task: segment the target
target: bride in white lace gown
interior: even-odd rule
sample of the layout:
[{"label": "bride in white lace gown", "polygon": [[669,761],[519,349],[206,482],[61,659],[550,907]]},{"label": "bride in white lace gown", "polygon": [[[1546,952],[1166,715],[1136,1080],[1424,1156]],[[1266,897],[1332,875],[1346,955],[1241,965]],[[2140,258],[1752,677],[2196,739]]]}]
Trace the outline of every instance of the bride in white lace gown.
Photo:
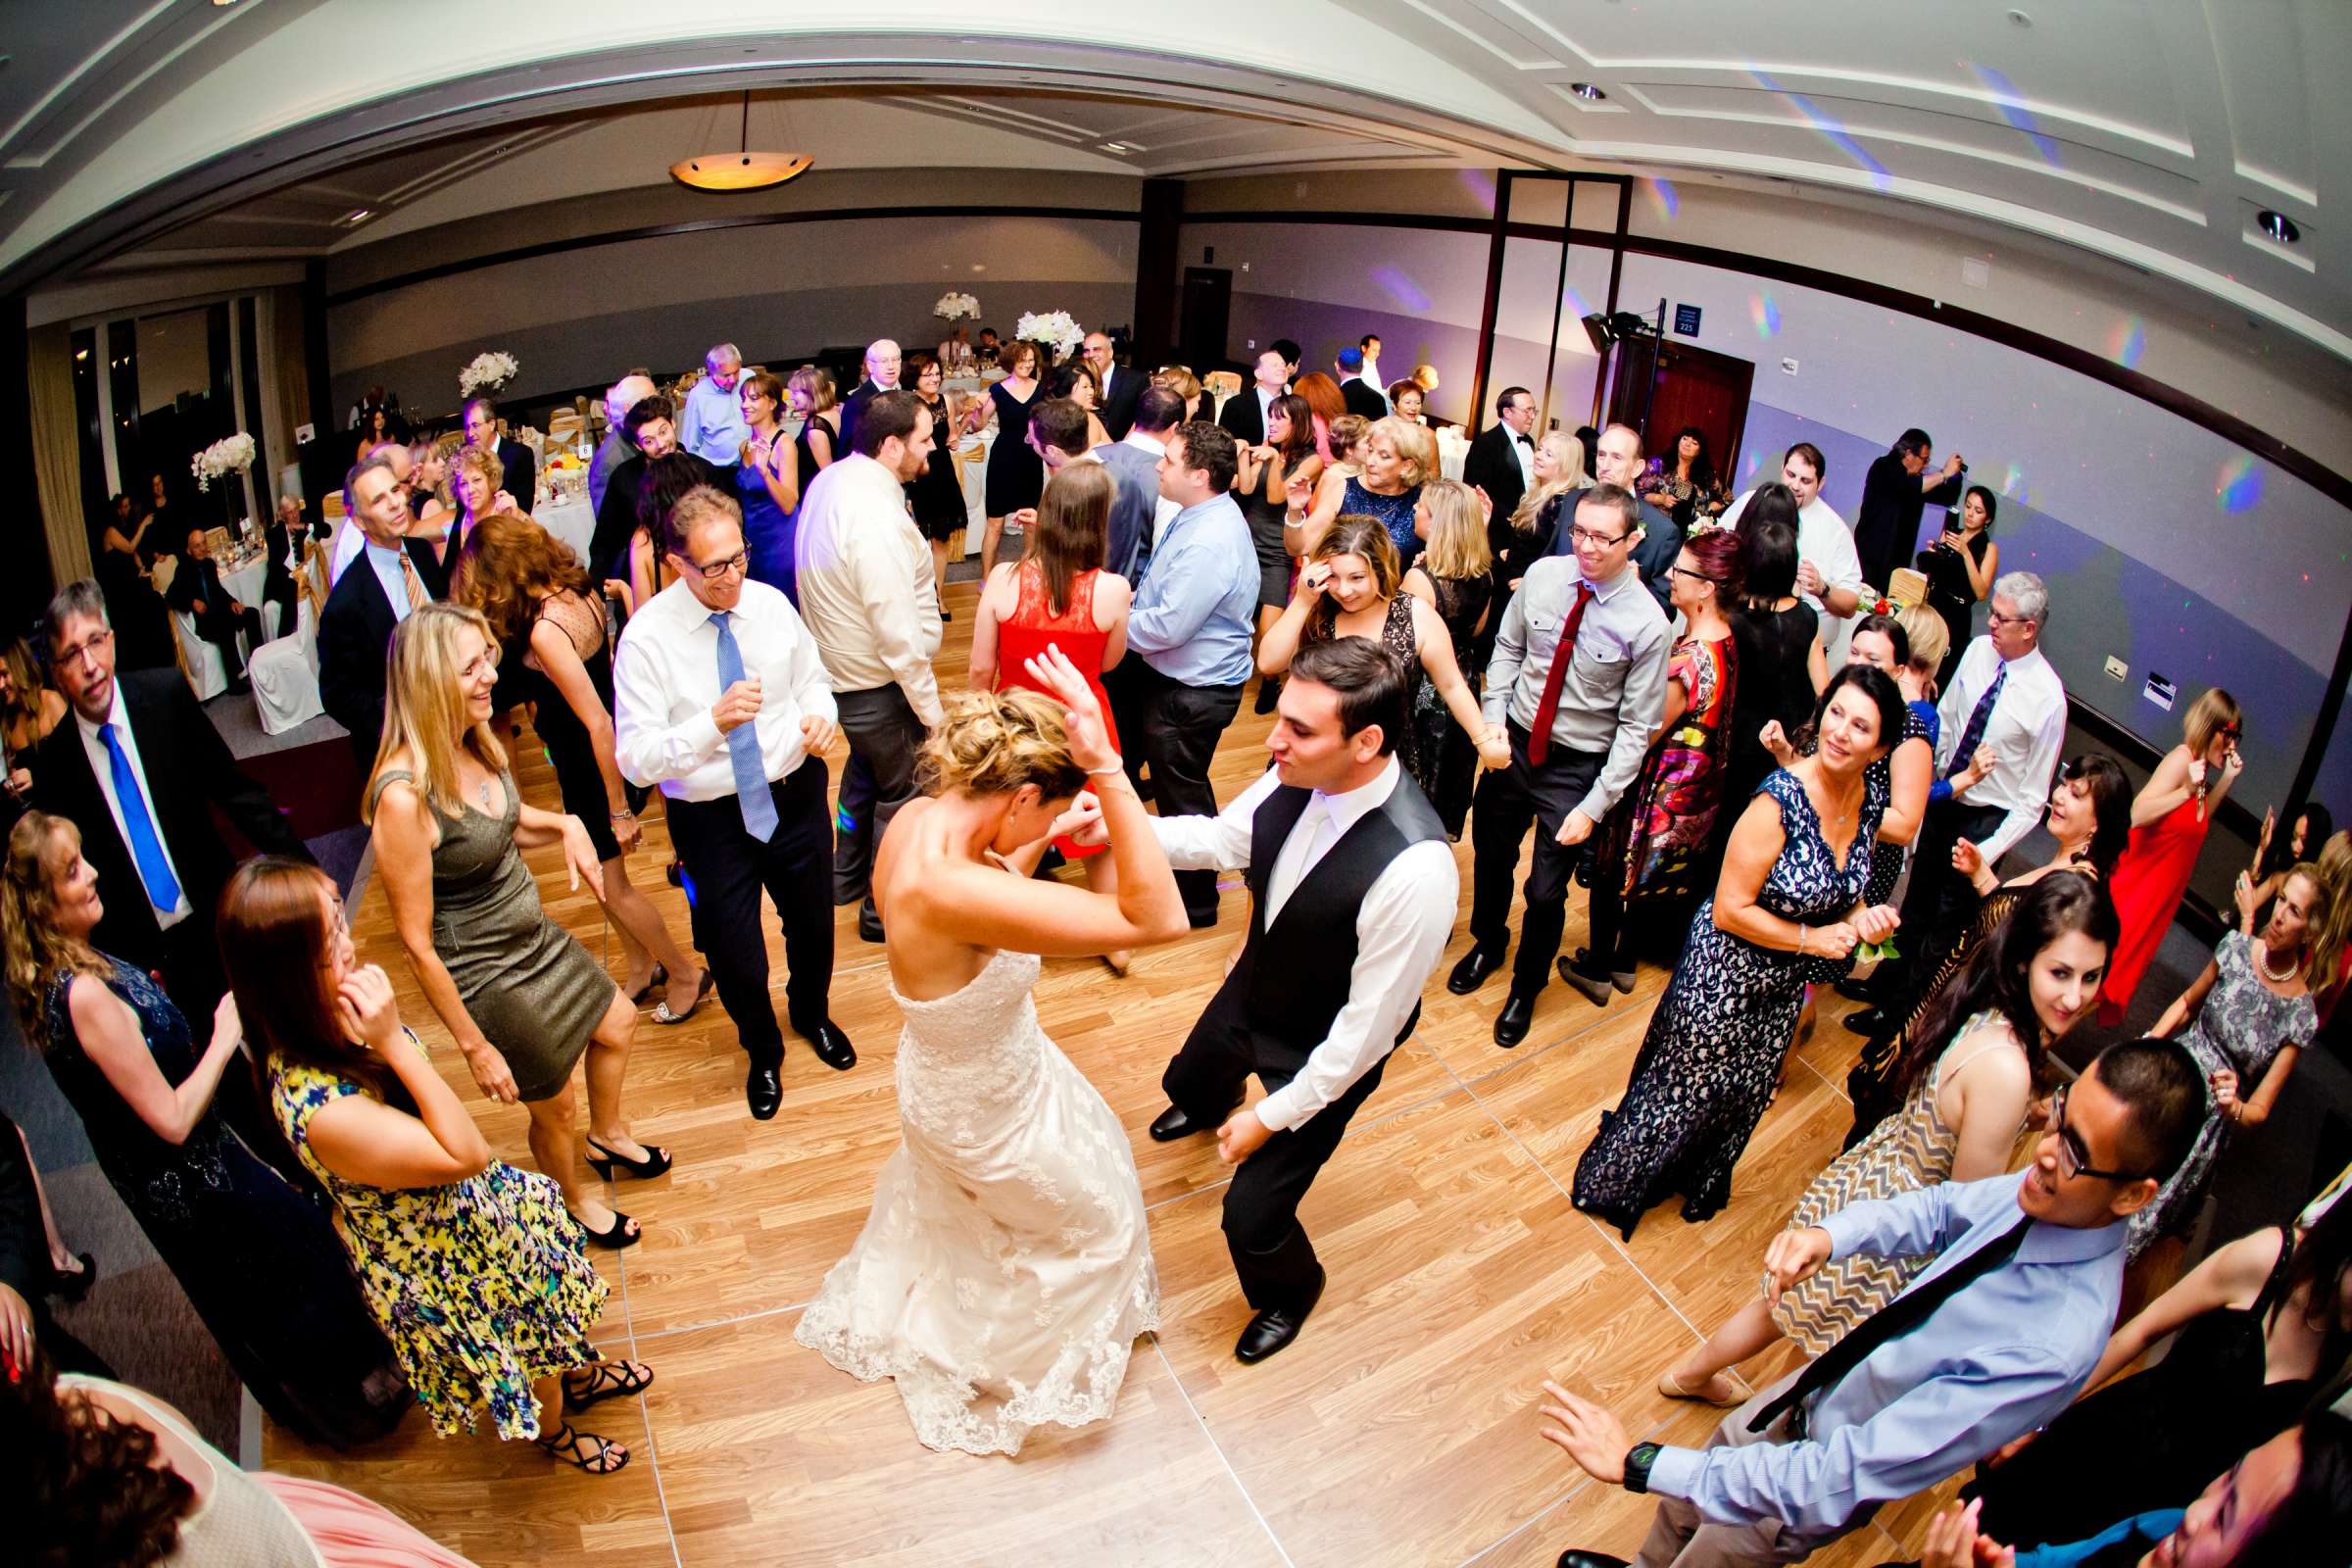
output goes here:
[{"label": "bride in white lace gown", "polygon": [[[860,1380],[895,1379],[919,1441],[932,1448],[1014,1454],[1035,1426],[1082,1426],[1111,1414],[1136,1337],[1158,1327],[1158,1290],[1131,1146],[1117,1116],[1039,1026],[1031,994],[1042,956],[1086,956],[1174,940],[1189,929],[1169,866],[1106,738],[1099,707],[1084,680],[1055,648],[1029,672],[1061,695],[1061,705],[1027,691],[954,695],[922,755],[929,796],[903,808],[884,837],[873,885],[886,924],[893,992],[906,1016],[896,1060],[903,1142],[881,1172],[867,1224],[801,1319],[795,1338]],[[1101,892],[1030,876],[1051,834],[1092,829],[1097,817],[1107,834],[1117,887]]]}]

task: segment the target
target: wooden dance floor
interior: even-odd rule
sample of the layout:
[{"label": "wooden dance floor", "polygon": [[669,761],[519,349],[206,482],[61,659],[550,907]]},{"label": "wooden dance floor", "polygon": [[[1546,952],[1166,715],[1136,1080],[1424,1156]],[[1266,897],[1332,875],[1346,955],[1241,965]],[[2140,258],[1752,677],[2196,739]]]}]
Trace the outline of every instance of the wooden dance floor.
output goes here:
[{"label": "wooden dance floor", "polygon": [[[915,1444],[894,1386],[858,1384],[792,1340],[799,1313],[864,1221],[876,1172],[898,1141],[893,1070],[900,1022],[882,956],[842,909],[831,1009],[860,1053],[853,1072],[830,1071],[789,1035],[781,1114],[756,1124],[743,1107],[744,1057],[715,997],[684,1027],[642,1026],[627,1080],[634,1133],[676,1151],[674,1172],[611,1194],[647,1228],[639,1248],[593,1255],[613,1289],[598,1343],[653,1364],[659,1381],[643,1399],[600,1404],[587,1423],[635,1450],[626,1471],[602,1479],[558,1466],[527,1444],[436,1439],[421,1412],[368,1449],[344,1455],[270,1433],[269,1467],[356,1488],[484,1565],[648,1564],[1153,1565],[1546,1568],[1569,1545],[1631,1555],[1647,1528],[1650,1500],[1593,1483],[1539,1435],[1539,1381],[1547,1375],[1615,1408],[1638,1439],[1701,1444],[1719,1412],[1659,1396],[1657,1375],[1757,1288],[1762,1250],[1849,1123],[1842,1084],[1856,1046],[1833,994],[1740,1166],[1730,1208],[1695,1227],[1662,1204],[1627,1246],[1570,1205],[1574,1161],[1623,1086],[1665,973],[1645,966],[1637,992],[1600,1011],[1555,980],[1517,1051],[1493,1045],[1503,976],[1468,1000],[1447,994],[1442,976],[1469,943],[1461,923],[1428,991],[1421,1022],[1308,1198],[1302,1214],[1329,1272],[1329,1289],[1298,1344],[1254,1369],[1230,1354],[1248,1316],[1218,1230],[1224,1171],[1207,1138],[1165,1147],[1148,1140],[1163,1065],[1207,1001],[1246,926],[1245,892],[1228,878],[1219,927],[1139,956],[1125,980],[1094,961],[1048,960],[1036,995],[1042,1023],[1128,1127],[1148,1201],[1166,1327],[1138,1346],[1114,1419],[1084,1431],[1039,1431],[1017,1460],[936,1453]],[[377,884],[354,915],[361,952],[395,976],[403,1010],[479,1118],[499,1157],[529,1167],[523,1111],[483,1101],[406,968]],[[1854,1566],[1915,1556],[1928,1505],[1914,1500],[1813,1560]],[[552,852],[530,858],[551,913],[618,970],[619,956],[589,894],[569,892]],[[1217,791],[1228,800],[1263,767],[1266,719],[1245,706],[1218,752]],[[681,934],[684,900],[660,879],[669,840],[656,820],[632,868]],[[975,594],[953,586],[942,685],[961,684]],[[553,772],[526,735],[517,768],[527,799],[554,804]],[[1779,1348],[1745,1369],[1753,1387],[1784,1369]],[[778,1008],[785,970],[772,919],[767,929]],[[1583,897],[1571,899],[1568,947],[1583,940]],[[1471,846],[1459,846],[1466,918]]]}]

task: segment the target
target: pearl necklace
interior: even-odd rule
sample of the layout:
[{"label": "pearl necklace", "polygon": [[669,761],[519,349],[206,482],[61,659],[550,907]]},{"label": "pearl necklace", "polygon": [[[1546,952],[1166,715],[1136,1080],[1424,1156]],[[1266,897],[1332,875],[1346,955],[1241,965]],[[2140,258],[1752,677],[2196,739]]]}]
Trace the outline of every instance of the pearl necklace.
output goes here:
[{"label": "pearl necklace", "polygon": [[2259,942],[2260,951],[2258,964],[2261,977],[2275,985],[2282,984],[2293,979],[2303,965],[2301,953],[2291,953],[2286,969],[2282,972],[2276,971],[2271,967],[2272,952],[2266,937]]}]

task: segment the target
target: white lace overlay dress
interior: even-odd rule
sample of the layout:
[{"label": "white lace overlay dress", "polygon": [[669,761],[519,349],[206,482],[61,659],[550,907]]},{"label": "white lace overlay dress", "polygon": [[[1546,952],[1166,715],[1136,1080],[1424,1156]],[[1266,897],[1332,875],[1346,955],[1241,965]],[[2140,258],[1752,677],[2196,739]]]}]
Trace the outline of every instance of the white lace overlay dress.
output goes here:
[{"label": "white lace overlay dress", "polygon": [[795,1338],[859,1380],[895,1379],[919,1441],[933,1448],[1014,1455],[1035,1426],[1081,1426],[1111,1415],[1136,1336],[1158,1328],[1158,1291],[1136,1166],[1125,1131],[1097,1091],[1039,1028],[1031,993],[1041,963],[1035,956],[999,952],[964,990],[928,1003],[897,997],[906,1017],[896,1067],[904,1142],[882,1170],[867,1224],[801,1319]]}]

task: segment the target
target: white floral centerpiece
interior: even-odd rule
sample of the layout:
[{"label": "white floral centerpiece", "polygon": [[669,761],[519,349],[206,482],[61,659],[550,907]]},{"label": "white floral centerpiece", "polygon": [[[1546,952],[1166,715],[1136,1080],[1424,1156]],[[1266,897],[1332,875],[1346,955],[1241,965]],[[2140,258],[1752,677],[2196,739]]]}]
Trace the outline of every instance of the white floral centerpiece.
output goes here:
[{"label": "white floral centerpiece", "polygon": [[1028,313],[1021,316],[1013,331],[1016,340],[1036,343],[1049,349],[1056,361],[1065,359],[1081,345],[1086,335],[1085,331],[1067,312],[1056,311],[1048,314]]},{"label": "white floral centerpiece", "polygon": [[500,390],[517,373],[518,364],[513,356],[503,351],[487,351],[478,355],[460,372],[461,396],[469,398],[483,391],[495,393]]},{"label": "white floral centerpiece", "polygon": [[950,290],[941,296],[934,308],[934,315],[951,322],[966,318],[977,318],[980,314],[980,304],[972,294]]},{"label": "white floral centerpiece", "polygon": [[199,480],[200,490],[208,492],[215,480],[246,472],[256,458],[256,445],[251,435],[241,431],[215,442],[196,455],[192,461],[192,471]]}]

